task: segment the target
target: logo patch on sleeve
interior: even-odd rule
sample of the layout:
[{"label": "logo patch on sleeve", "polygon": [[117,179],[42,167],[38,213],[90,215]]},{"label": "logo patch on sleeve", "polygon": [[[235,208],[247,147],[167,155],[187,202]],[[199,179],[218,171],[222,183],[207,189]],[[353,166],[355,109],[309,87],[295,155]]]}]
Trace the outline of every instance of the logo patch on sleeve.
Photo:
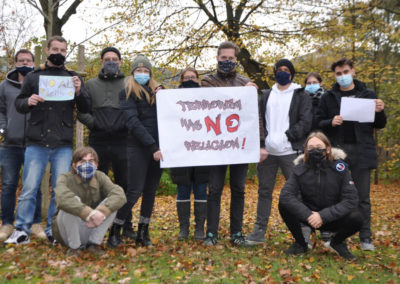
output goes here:
[{"label": "logo patch on sleeve", "polygon": [[350,185],[354,185],[354,181],[350,180],[349,183]]},{"label": "logo patch on sleeve", "polygon": [[342,172],[346,169],[346,165],[344,163],[340,162],[339,161],[336,165],[336,169],[338,172]]}]

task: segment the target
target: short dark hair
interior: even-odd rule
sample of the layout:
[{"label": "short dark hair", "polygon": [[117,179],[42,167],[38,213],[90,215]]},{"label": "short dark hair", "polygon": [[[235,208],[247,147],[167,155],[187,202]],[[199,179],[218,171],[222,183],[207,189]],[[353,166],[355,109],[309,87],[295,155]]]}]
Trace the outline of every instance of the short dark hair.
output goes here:
[{"label": "short dark hair", "polygon": [[336,67],[341,67],[345,65],[347,65],[351,67],[353,70],[353,61],[349,59],[345,58],[343,58],[335,62],[331,65],[331,69],[334,73]]},{"label": "short dark hair", "polygon": [[222,42],[219,46],[217,50],[217,55],[220,55],[220,51],[223,49],[234,49],[235,51],[235,56],[237,57],[240,51],[239,47],[234,43],[227,41],[226,42]]},{"label": "short dark hair", "polygon": [[32,52],[26,49],[22,49],[18,50],[14,57],[14,62],[16,63],[18,59],[19,54],[30,54],[32,58],[33,62],[35,60],[34,55]]},{"label": "short dark hair", "polygon": [[57,35],[53,36],[49,39],[49,40],[47,44],[47,48],[50,48],[51,44],[53,41],[64,42],[67,44],[67,40],[64,37]]},{"label": "short dark hair", "polygon": [[96,151],[91,147],[89,146],[84,146],[86,147],[81,147],[77,149],[76,150],[73,154],[72,159],[72,163],[75,164],[77,163],[85,157],[87,155],[91,153],[96,163],[100,162],[99,161],[98,155]]},{"label": "short dark hair", "polygon": [[305,86],[307,83],[308,79],[312,77],[316,78],[319,82],[320,83],[322,82],[322,78],[320,74],[316,72],[309,72],[306,76],[304,82]]},{"label": "short dark hair", "polygon": [[183,70],[182,71],[180,75],[180,80],[182,83],[185,73],[190,71],[191,72],[195,73],[196,75],[197,80],[199,77],[198,71],[194,68],[192,67],[188,67]]}]

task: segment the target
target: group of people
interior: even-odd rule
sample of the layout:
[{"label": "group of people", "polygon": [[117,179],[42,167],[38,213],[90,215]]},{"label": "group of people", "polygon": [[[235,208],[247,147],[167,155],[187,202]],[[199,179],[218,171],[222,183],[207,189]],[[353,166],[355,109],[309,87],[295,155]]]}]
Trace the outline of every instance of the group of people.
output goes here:
[{"label": "group of people", "polygon": [[[141,54],[134,59],[128,78],[121,71],[121,53],[114,47],[107,47],[100,52],[102,68],[97,77],[84,84],[78,75],[64,66],[67,49],[67,41],[58,35],[49,40],[46,50],[48,61],[34,70],[34,56],[29,50],[20,50],[15,56],[15,68],[0,85],[0,134],[4,137],[1,149],[2,197],[0,239],[8,243],[22,244],[29,242],[31,233],[68,246],[70,254],[79,254],[84,248],[102,254],[101,242],[110,226],[107,245],[113,248],[123,243],[124,238],[131,239],[144,246],[152,246],[149,229],[156,193],[162,173],[159,162],[164,157],[159,147],[156,106],[156,93],[164,87],[154,79],[151,62]],[[256,222],[252,232],[246,237],[242,232],[247,164],[177,168],[170,169],[172,181],[177,184],[178,193],[176,203],[179,222],[179,240],[187,240],[190,234],[191,190],[194,194],[195,238],[211,246],[217,244],[222,194],[228,166],[231,196],[230,203],[230,243],[240,246],[252,246],[264,243],[272,202],[272,195],[278,168],[287,180],[280,194],[279,212],[296,241],[285,252],[289,254],[304,254],[310,245],[310,234],[317,229],[329,236],[325,245],[346,259],[355,259],[346,246],[345,239],[359,231],[362,250],[373,250],[370,223],[371,209],[369,193],[370,187],[370,171],[378,165],[373,132],[374,128],[384,128],[386,121],[383,101],[361,81],[356,80],[353,62],[344,58],[332,64],[332,71],[337,81],[328,92],[323,89],[321,76],[314,72],[307,74],[304,87],[293,82],[296,70],[289,60],[281,59],[274,66],[273,72],[276,82],[271,89],[261,91],[259,106],[260,130],[260,160],[257,170],[259,184]],[[217,71],[200,79],[194,67],[181,71],[179,88],[258,86],[249,79],[236,72],[239,49],[233,42],[222,42],[217,49]],[[65,101],[46,101],[38,95],[40,76],[72,76],[75,92],[74,99]],[[344,121],[340,114],[341,97],[367,98],[376,100],[375,121],[371,123]],[[41,181],[48,162],[51,166],[51,178],[52,192],[45,232],[40,226]],[[76,104],[78,119],[90,129],[89,146],[80,148],[73,153],[73,112]],[[133,230],[132,208],[142,196],[137,233]],[[19,172],[23,163],[22,190],[14,218],[14,213]],[[107,177],[111,166],[113,170],[115,184]]]}]

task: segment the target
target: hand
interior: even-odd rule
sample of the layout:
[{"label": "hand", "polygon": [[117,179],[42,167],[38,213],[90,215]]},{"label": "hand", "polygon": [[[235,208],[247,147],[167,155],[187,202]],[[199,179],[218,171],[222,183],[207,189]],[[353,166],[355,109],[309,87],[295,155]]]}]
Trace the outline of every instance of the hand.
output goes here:
[{"label": "hand", "polygon": [[244,86],[252,86],[256,88],[257,90],[258,88],[258,86],[253,82],[249,82]]},{"label": "hand", "polygon": [[79,95],[81,87],[81,83],[82,85],[80,78],[78,76],[74,76],[72,77],[75,89],[76,96],[77,95]]},{"label": "hand", "polygon": [[161,161],[159,160],[163,161],[163,157],[161,151],[159,150],[153,153],[153,157],[155,161]]},{"label": "hand", "polygon": [[375,111],[378,112],[380,112],[384,110],[384,103],[383,101],[379,99],[375,99],[374,102],[375,100],[376,106]]},{"label": "hand", "polygon": [[95,228],[96,226],[96,225],[92,219],[91,219],[85,223],[88,228]]},{"label": "hand", "polygon": [[268,156],[268,153],[266,149],[264,148],[260,148],[260,161],[259,161],[260,163],[264,161]]},{"label": "hand", "polygon": [[312,213],[307,219],[307,223],[308,221],[309,225],[316,229],[321,227],[323,223],[322,219],[319,213],[317,212],[312,211]]},{"label": "hand", "polygon": [[162,85],[161,85],[157,87],[154,91],[155,95],[159,90],[163,89]]},{"label": "hand", "polygon": [[28,105],[31,106],[35,106],[40,102],[45,102],[45,99],[36,94],[32,94],[29,98],[28,101]]},{"label": "hand", "polygon": [[343,117],[339,115],[337,115],[333,118],[332,122],[332,126],[334,127],[340,125],[344,124],[343,123]]}]

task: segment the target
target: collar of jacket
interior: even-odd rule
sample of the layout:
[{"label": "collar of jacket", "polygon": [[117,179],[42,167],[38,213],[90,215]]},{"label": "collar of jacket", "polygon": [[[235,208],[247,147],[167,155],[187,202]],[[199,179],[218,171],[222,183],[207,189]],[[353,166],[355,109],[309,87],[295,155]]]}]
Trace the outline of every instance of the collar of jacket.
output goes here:
[{"label": "collar of jacket", "polygon": [[22,85],[18,80],[18,71],[15,69],[14,69],[7,73],[6,78],[7,82],[14,86],[15,87],[19,89],[20,89]]},{"label": "collar of jacket", "polygon": [[99,72],[98,77],[99,79],[106,80],[111,80],[120,78],[124,78],[125,77],[121,70],[119,70],[117,74],[111,74],[113,75],[105,74],[103,69]]},{"label": "collar of jacket", "polygon": [[[95,174],[88,184],[90,186],[88,187],[97,188],[99,187],[99,184]],[[76,182],[80,185],[83,184],[87,184],[83,179],[72,170],[70,171],[72,172]]]},{"label": "collar of jacket", "polygon": [[227,79],[236,77],[237,73],[235,68],[234,70],[227,73],[221,71],[217,69],[216,74],[219,77],[223,79]]}]

